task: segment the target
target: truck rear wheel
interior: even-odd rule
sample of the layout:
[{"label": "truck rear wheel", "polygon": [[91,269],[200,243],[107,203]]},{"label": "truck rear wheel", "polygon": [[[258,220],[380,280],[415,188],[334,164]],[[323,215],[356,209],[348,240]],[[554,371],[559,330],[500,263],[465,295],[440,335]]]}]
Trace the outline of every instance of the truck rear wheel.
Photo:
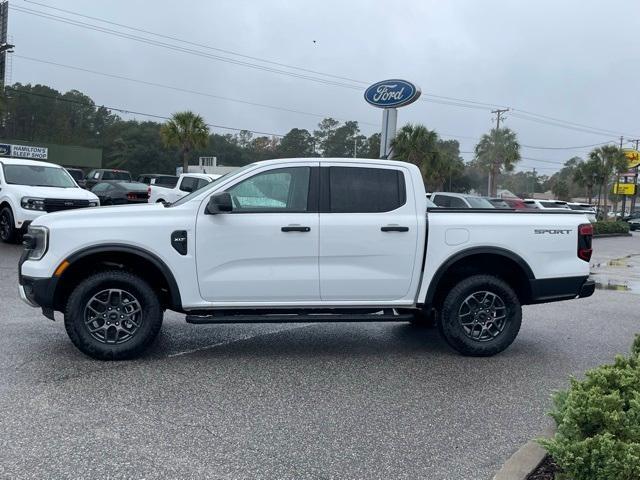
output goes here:
[{"label": "truck rear wheel", "polygon": [[72,292],[67,303],[64,320],[67,333],[76,347],[88,356],[102,360],[120,360],[133,358],[140,355],[153,341],[159,332],[162,322],[163,312],[157,295],[145,280],[129,272],[114,270],[97,273],[81,281]]},{"label": "truck rear wheel", "polygon": [[463,355],[474,356],[491,356],[503,351],[515,340],[520,328],[522,316],[521,304],[514,290],[500,278],[489,275],[475,275],[463,280],[450,290],[442,305],[439,327],[441,334],[450,346]]}]

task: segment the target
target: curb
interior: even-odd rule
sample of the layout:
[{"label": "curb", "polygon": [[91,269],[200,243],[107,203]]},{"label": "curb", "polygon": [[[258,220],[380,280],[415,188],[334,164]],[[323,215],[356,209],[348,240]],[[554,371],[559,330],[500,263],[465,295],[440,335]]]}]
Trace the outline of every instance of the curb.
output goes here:
[{"label": "curb", "polygon": [[[513,454],[503,465],[499,471],[494,475],[493,480],[526,480],[529,475],[535,470],[548,453],[533,440],[530,440]],[[555,433],[555,426],[550,426],[545,429],[540,437],[551,438]]]},{"label": "curb", "polygon": [[630,233],[605,233],[603,234],[595,234],[594,233],[593,238],[598,238],[617,237],[629,237],[633,235]]}]

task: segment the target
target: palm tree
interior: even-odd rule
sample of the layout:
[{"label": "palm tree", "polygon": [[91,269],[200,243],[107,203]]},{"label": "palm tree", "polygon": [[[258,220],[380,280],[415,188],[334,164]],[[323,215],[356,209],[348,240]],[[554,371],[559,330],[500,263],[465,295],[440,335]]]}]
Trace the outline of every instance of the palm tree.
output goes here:
[{"label": "palm tree", "polygon": [[190,153],[196,148],[202,148],[206,147],[209,136],[209,129],[202,116],[189,111],[173,113],[172,117],[166,123],[162,125],[160,132],[164,145],[169,148],[179,148],[182,159],[184,173],[188,172],[189,158]]},{"label": "palm tree", "polygon": [[598,179],[599,173],[599,167],[598,162],[590,159],[588,162],[579,162],[574,170],[573,179],[575,183],[586,190],[586,195],[588,199],[588,203],[591,204],[593,195],[593,188]]},{"label": "palm tree", "polygon": [[611,176],[626,171],[628,164],[627,160],[621,149],[613,145],[605,145],[591,151],[589,155],[590,161],[594,163],[597,167],[598,195],[598,210],[600,210],[602,196],[604,192],[604,205],[606,211],[608,192],[608,184]]},{"label": "palm tree", "polygon": [[438,140],[438,136],[435,131],[431,131],[422,125],[407,124],[400,129],[392,143],[394,157],[400,160],[406,161],[419,167],[426,185],[432,184],[433,180],[447,174],[440,164],[441,156],[437,148]]},{"label": "palm tree", "polygon": [[496,196],[497,192],[497,178],[499,173],[504,170],[508,172],[513,171],[515,164],[521,159],[520,154],[520,147],[515,133],[508,128],[494,129],[488,134],[484,134],[475,148],[475,155],[478,162],[481,166],[489,175],[488,195],[492,196]]}]

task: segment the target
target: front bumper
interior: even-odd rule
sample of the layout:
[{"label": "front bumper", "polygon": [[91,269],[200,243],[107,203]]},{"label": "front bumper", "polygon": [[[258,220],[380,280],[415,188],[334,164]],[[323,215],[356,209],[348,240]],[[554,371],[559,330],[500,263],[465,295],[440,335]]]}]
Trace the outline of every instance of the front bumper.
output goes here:
[{"label": "front bumper", "polygon": [[586,276],[570,277],[530,280],[531,300],[531,304],[545,303],[587,297],[591,296],[595,290],[595,281],[590,279]]}]

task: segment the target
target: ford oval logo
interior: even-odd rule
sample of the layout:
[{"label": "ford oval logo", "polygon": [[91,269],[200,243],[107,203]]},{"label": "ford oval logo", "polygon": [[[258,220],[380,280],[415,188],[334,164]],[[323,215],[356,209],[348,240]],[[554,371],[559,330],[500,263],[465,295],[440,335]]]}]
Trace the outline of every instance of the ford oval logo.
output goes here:
[{"label": "ford oval logo", "polygon": [[392,108],[404,106],[414,102],[421,96],[421,90],[416,86],[410,82],[398,79],[392,79],[375,83],[366,89],[364,96],[365,100],[372,105],[381,108]]}]

